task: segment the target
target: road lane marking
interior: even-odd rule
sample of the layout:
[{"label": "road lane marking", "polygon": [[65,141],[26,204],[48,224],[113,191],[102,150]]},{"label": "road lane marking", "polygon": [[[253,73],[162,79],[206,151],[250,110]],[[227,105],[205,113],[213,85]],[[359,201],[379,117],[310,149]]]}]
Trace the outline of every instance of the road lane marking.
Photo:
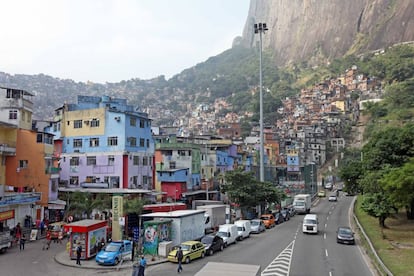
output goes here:
[{"label": "road lane marking", "polygon": [[324,239],[326,239],[326,233],[324,233]]},{"label": "road lane marking", "polygon": [[295,240],[293,240],[266,268],[262,271],[261,275],[264,276],[288,276],[289,274],[290,268],[293,252]]},{"label": "road lane marking", "polygon": [[328,257],[328,252],[326,248],[325,251],[326,257]]},{"label": "road lane marking", "polygon": [[325,224],[325,228],[327,228],[327,224]]}]

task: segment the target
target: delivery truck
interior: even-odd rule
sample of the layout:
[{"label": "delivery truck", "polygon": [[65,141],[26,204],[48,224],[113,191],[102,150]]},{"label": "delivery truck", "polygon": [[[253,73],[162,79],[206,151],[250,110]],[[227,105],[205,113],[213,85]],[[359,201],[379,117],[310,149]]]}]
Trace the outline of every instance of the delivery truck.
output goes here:
[{"label": "delivery truck", "polygon": [[294,196],[293,206],[295,210],[296,213],[301,214],[306,214],[310,213],[311,207],[311,195],[309,194],[298,194]]},{"label": "delivery truck", "polygon": [[204,235],[204,216],[205,210],[177,210],[170,212],[156,212],[142,215],[143,218],[151,218],[155,221],[160,221],[171,220],[171,237],[169,237],[172,242],[173,246],[179,245],[183,242],[193,240],[200,240]]},{"label": "delivery truck", "polygon": [[213,232],[217,230],[219,226],[226,223],[226,208],[227,206],[223,204],[219,204],[215,205],[208,205],[196,206],[197,210],[201,210],[205,211],[204,215],[205,233],[207,234]]}]

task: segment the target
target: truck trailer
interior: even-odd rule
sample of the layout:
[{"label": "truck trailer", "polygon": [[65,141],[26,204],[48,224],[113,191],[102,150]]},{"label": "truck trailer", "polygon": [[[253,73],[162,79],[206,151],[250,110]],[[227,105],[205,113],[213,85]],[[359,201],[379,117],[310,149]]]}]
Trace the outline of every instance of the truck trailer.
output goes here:
[{"label": "truck trailer", "polygon": [[311,195],[309,194],[298,194],[294,196],[293,206],[297,214],[306,214],[310,213],[311,207]]},{"label": "truck trailer", "polygon": [[207,205],[197,206],[197,210],[204,210],[205,212],[204,216],[205,220],[205,234],[213,232],[221,225],[226,223],[226,209],[227,205],[222,204],[218,204],[216,205]]}]

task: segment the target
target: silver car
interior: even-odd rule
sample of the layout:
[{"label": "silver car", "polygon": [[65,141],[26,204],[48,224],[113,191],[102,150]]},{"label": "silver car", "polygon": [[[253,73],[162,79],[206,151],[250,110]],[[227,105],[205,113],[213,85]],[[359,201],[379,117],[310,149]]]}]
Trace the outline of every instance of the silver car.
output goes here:
[{"label": "silver car", "polygon": [[266,231],[266,228],[262,220],[260,219],[254,219],[252,220],[251,221],[251,233],[259,234],[260,233]]}]

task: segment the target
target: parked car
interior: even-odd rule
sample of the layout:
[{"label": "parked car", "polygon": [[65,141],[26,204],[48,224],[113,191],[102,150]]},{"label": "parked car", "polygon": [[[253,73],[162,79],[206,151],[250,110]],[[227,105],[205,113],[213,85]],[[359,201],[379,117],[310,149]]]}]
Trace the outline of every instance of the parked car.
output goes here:
[{"label": "parked car", "polygon": [[275,217],[271,214],[265,214],[261,215],[260,219],[262,220],[264,224],[267,229],[271,228],[275,226]]},{"label": "parked car", "polygon": [[265,225],[261,219],[255,219],[251,220],[251,233],[258,234],[266,231],[266,229]]},{"label": "parked car", "polygon": [[280,211],[274,213],[273,214],[275,218],[275,224],[277,224],[277,225],[284,222],[285,220],[283,216]]},{"label": "parked car", "polygon": [[[189,263],[193,260],[199,258],[204,258],[206,253],[205,247],[203,243],[200,241],[187,241],[180,244],[181,248],[183,252],[183,262],[188,264]],[[171,262],[178,262],[176,255],[178,249],[177,247],[171,251],[168,255],[167,259]]]},{"label": "parked car", "polygon": [[205,246],[206,254],[210,255],[210,256],[214,254],[214,252],[221,251],[225,250],[224,249],[224,242],[223,238],[217,235],[211,234],[204,236],[201,240],[201,241],[204,245]]},{"label": "parked car", "polygon": [[95,260],[98,264],[103,265],[116,265],[122,260],[132,260],[132,248],[133,250],[132,242],[128,240],[123,240],[121,241],[115,241],[111,242],[107,245],[96,255]]},{"label": "parked car", "polygon": [[343,227],[338,227],[337,234],[337,243],[355,244],[355,240],[353,231],[348,227],[345,227],[341,226]]},{"label": "parked car", "polygon": [[239,234],[239,240],[243,240],[244,238],[248,238],[250,237],[251,229],[251,225],[250,220],[238,220],[233,223],[237,226],[238,236]]},{"label": "parked car", "polygon": [[285,209],[285,208],[281,210],[280,213],[282,216],[285,222],[286,221],[290,220],[290,215],[288,209]]},{"label": "parked car", "polygon": [[292,217],[296,214],[295,209],[292,207],[287,207],[288,213],[289,211],[289,216]]}]

